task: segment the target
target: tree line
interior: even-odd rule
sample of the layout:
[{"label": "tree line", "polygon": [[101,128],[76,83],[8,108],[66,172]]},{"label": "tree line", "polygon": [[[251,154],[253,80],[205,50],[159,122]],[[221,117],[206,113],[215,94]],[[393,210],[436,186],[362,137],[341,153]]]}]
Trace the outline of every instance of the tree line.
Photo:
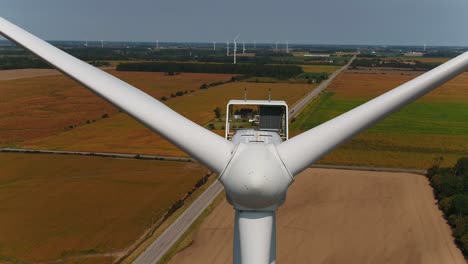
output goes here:
[{"label": "tree line", "polygon": [[400,68],[416,70],[430,70],[440,65],[440,63],[426,63],[414,60],[410,63],[404,61],[396,60],[382,60],[378,58],[372,59],[355,59],[350,66],[355,67],[379,67]]},{"label": "tree line", "polygon": [[0,57],[0,70],[19,69],[35,68],[36,69],[45,69],[52,68],[49,64],[39,59],[27,56],[23,56],[25,57]]},{"label": "tree line", "polygon": [[221,64],[199,63],[184,63],[162,62],[144,62],[142,63],[122,63],[117,66],[117,71],[132,71],[155,72],[179,72],[202,73],[214,73],[239,74],[248,76],[269,77],[274,77],[280,79],[292,78],[304,72],[300,66],[292,65],[264,65],[242,64]]},{"label": "tree line", "polygon": [[443,168],[438,165],[443,158],[439,158],[434,166],[428,170],[428,177],[434,190],[434,193],[439,202],[439,206],[452,229],[454,238],[456,243],[462,251],[465,257],[468,257],[468,157],[458,159],[454,167],[448,168]]}]

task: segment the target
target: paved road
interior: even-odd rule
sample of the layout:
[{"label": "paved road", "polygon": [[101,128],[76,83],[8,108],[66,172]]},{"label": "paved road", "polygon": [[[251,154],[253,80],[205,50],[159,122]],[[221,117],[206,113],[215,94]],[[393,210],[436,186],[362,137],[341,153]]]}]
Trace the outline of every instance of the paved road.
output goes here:
[{"label": "paved road", "polygon": [[182,157],[164,156],[139,154],[119,153],[93,152],[68,151],[46,150],[25,149],[13,148],[0,148],[0,152],[26,153],[35,154],[48,154],[69,155],[92,156],[106,157],[115,158],[141,159],[148,160],[160,160],[171,161],[190,162],[194,162],[194,159],[190,158]]},{"label": "paved road", "polygon": [[133,263],[136,264],[156,264],[177,241],[191,225],[222,191],[223,187],[220,182],[217,180],[211,184],[208,189],[197,198],[174,222],[147,248],[145,250]]},{"label": "paved road", "polygon": [[295,116],[300,113],[303,108],[313,99],[325,90],[334,79],[337,76],[349,67],[349,66],[356,57],[355,55],[347,64],[338,70],[336,71],[331,75],[330,75],[328,79],[324,81],[318,86],[313,90],[294,105],[289,109],[289,118],[291,118]]}]

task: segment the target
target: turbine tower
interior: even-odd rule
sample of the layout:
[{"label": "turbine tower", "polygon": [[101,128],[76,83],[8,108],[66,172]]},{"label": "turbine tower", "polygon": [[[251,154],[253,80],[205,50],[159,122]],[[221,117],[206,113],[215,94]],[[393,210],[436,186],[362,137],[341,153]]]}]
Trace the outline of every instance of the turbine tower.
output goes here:
[{"label": "turbine tower", "polygon": [[286,41],[286,53],[289,53],[289,41]]},{"label": "turbine tower", "polygon": [[104,40],[101,40],[101,48],[104,48]]},{"label": "turbine tower", "polygon": [[229,56],[229,41],[227,41],[226,44],[227,56]]},{"label": "turbine tower", "polygon": [[237,39],[239,38],[240,34],[239,34],[234,38],[233,42],[234,40],[234,53],[233,60],[233,64],[236,64],[237,62],[236,57],[237,59]]},{"label": "turbine tower", "polygon": [[244,55],[246,50],[245,47],[245,42],[243,39],[243,53]]},{"label": "turbine tower", "polygon": [[200,126],[177,113],[156,99],[119,79],[72,56],[33,35],[0,17],[0,34],[29,50],[84,86],[131,116],[181,149],[219,175],[218,180],[223,184],[228,201],[235,208],[233,263],[252,264],[276,263],[276,209],[285,202],[287,190],[299,173],[331,151],[369,127],[468,69],[468,51],[402,85],[355,108],[284,142],[272,131],[249,130],[248,133],[268,134],[273,139],[267,144],[242,136],[235,137],[230,141]]},{"label": "turbine tower", "polygon": [[278,41],[276,41],[276,43],[275,50],[278,51]]},{"label": "turbine tower", "polygon": [[217,42],[213,41],[213,51],[216,51],[216,43]]}]

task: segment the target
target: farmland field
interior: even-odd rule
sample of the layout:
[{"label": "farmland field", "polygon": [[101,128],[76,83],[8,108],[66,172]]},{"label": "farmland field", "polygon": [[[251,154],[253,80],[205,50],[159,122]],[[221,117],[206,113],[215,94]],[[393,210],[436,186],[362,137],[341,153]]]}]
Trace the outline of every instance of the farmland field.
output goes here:
[{"label": "farmland field", "polygon": [[[40,262],[112,252],[120,252],[133,243],[153,223],[161,218],[173,203],[184,196],[206,172],[201,166],[195,163],[189,163],[75,156],[32,154],[10,154],[0,153],[0,216],[0,263],[6,262],[21,263]],[[105,256],[93,258],[96,263],[104,263]],[[72,263],[82,263],[80,260]]]},{"label": "farmland field", "polygon": [[326,65],[301,65],[301,66],[306,73],[319,73],[323,72],[331,74],[340,68],[341,68],[340,66]]},{"label": "farmland field", "polygon": [[[387,118],[386,120],[371,128],[324,158],[321,162],[325,163],[366,165],[400,167],[428,168],[435,158],[442,156],[446,165],[452,164],[458,158],[468,153],[468,98],[468,74],[465,73]],[[396,74],[367,74],[345,73],[338,77],[332,84],[328,91],[312,104],[307,107],[304,112],[291,126],[292,134],[296,134],[318,125],[367,101],[411,79],[414,75],[409,76]]]},{"label": "farmland field", "polygon": [[[389,264],[414,263],[436,264],[440,263],[451,264],[466,264],[463,256],[453,241],[450,229],[434,201],[433,193],[425,176],[405,173],[309,169],[299,175],[289,189],[287,202],[277,210],[277,263],[385,263]],[[177,254],[169,263],[174,264],[188,263],[192,264],[205,263],[232,263],[234,209],[224,200],[211,213],[193,234],[191,243]]]},{"label": "farmland field", "polygon": [[[51,136],[25,142],[20,145],[22,147],[42,149],[121,152],[167,155],[186,155],[174,146],[135,121],[124,113],[119,113],[105,120],[83,126]],[[224,111],[227,102],[231,99],[242,99],[246,87],[248,92],[248,99],[268,99],[268,91],[271,87],[273,100],[284,100],[291,106],[315,86],[308,84],[282,84],[235,82],[214,87],[167,100],[166,104],[179,113],[199,124],[204,124],[214,118],[213,110],[218,106]]]},{"label": "farmland field", "polygon": [[60,75],[60,73],[58,70],[50,69],[16,69],[14,70],[0,70],[0,79],[1,81],[8,80],[12,80],[26,78],[45,76],[56,75]]},{"label": "farmland field", "polygon": [[[118,113],[118,110],[105,101],[75,82],[62,75],[47,76],[0,81],[0,146],[13,146],[22,141],[47,136],[101,119],[105,115],[109,116]],[[158,99],[164,96],[168,97],[178,91],[198,91],[201,84],[230,80],[233,75],[225,74],[181,74],[173,76],[166,76],[162,73],[156,73],[120,72],[109,70],[110,73],[134,85]]]}]

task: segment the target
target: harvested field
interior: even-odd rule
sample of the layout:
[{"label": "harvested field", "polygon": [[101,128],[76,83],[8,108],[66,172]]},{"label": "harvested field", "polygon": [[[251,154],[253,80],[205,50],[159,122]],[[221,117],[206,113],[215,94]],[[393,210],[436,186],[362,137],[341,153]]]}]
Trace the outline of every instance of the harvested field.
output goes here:
[{"label": "harvested field", "polygon": [[[430,167],[436,158],[444,157],[443,165],[452,165],[459,157],[468,155],[468,128],[466,120],[468,120],[468,81],[468,74],[465,73],[422,98],[390,116],[385,120],[374,126],[331,153],[321,160],[322,163],[395,167],[418,168],[424,169]],[[329,91],[305,109],[303,114],[290,126],[291,136],[318,125],[367,101],[411,79],[409,76],[372,74],[356,74],[347,72],[337,77],[330,87]]]},{"label": "harvested field", "polygon": [[[52,136],[26,142],[20,145],[24,147],[42,149],[119,152],[138,153],[166,155],[186,155],[174,146],[138,123],[125,114],[121,113],[105,120],[87,125]],[[279,99],[284,100],[290,105],[297,101],[315,86],[308,84],[281,84],[236,82],[226,84],[168,100],[166,104],[179,113],[199,124],[204,124],[214,118],[213,109],[219,106],[224,112],[225,106],[230,99],[238,99],[243,98],[244,88],[248,88],[248,99],[265,99],[268,95],[268,89],[272,89],[272,99]]]},{"label": "harvested field", "polygon": [[320,72],[330,73],[330,74],[341,68],[341,66],[323,65],[301,65],[301,66],[306,73],[322,73]]},{"label": "harvested field", "polygon": [[[315,169],[309,169],[302,173],[290,188],[287,201],[278,211],[277,220],[277,263],[366,263],[409,264],[420,263],[429,264],[434,263],[459,264],[466,263],[462,255],[453,242],[450,229],[443,218],[435,202],[432,191],[425,176],[413,174]],[[177,254],[169,263],[232,263],[233,218],[235,213],[225,200],[211,213],[194,235],[191,245]]]},{"label": "harvested field", "polygon": [[58,75],[62,74],[58,71],[53,69],[17,69],[13,70],[0,70],[0,81],[11,80],[27,78],[35,77],[48,76],[54,75]]},{"label": "harvested field", "polygon": [[[109,256],[100,254],[112,253],[116,256],[120,254],[142,235],[144,231],[163,216],[172,204],[186,195],[205,174],[206,170],[196,163],[153,161],[76,156],[33,154],[10,154],[0,153],[0,212],[0,262],[26,263],[50,261],[58,259],[77,258],[73,263],[109,263]],[[87,259],[86,255],[95,255]]]},{"label": "harvested field", "polygon": [[[119,112],[114,107],[77,83],[62,75],[47,76],[6,81],[0,81],[0,146],[13,146],[22,141],[47,136],[101,119],[105,114],[111,115]],[[223,74],[182,74],[174,76],[166,76],[162,73],[152,73],[120,72],[109,70],[110,73],[124,80],[148,93],[158,99],[164,96],[168,97],[178,91],[198,91],[201,84],[230,80],[233,75]]]},{"label": "harvested field", "polygon": [[[328,90],[336,94],[336,99],[341,100],[358,101],[371,99],[392,89],[418,76],[418,75],[379,74],[360,74],[345,72],[337,77],[332,83]],[[464,73],[421,98],[417,101],[430,102],[453,103],[468,103],[468,73]]]}]

